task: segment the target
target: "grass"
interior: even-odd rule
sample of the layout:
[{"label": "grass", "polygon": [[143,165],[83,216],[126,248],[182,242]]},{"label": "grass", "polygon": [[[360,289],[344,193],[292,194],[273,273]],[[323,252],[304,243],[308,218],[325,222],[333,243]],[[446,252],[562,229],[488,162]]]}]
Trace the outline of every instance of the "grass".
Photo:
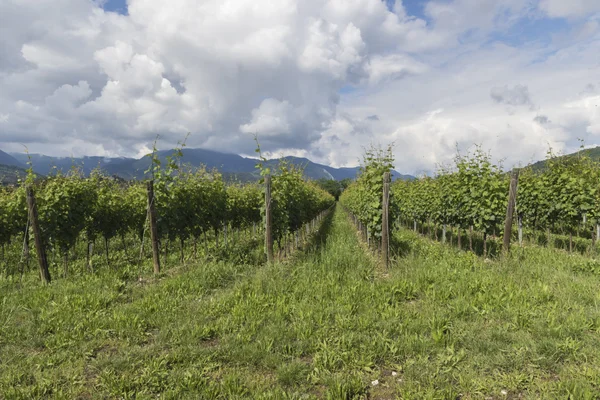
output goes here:
[{"label": "grass", "polygon": [[[114,237],[106,243],[102,238],[95,238],[90,256],[91,270],[88,262],[88,242],[82,233],[69,253],[66,275],[64,267],[64,254],[55,246],[46,246],[46,253],[52,280],[68,278],[90,274],[92,268],[94,273],[106,270],[125,271],[129,274],[142,274],[153,269],[151,247],[149,233],[145,232],[143,248],[137,234],[130,233],[120,237]],[[218,237],[211,230],[207,235],[200,237],[196,243],[191,239],[185,240],[183,248],[178,240],[162,241],[159,246],[161,269],[169,269],[182,263],[182,252],[184,264],[193,263],[208,259],[246,264],[263,262],[266,257],[260,249],[264,237],[262,233],[249,227],[241,230],[231,230],[226,244],[222,232],[218,232]],[[0,289],[8,282],[34,277],[29,273],[38,268],[34,243],[30,240],[29,257],[24,257],[24,242],[22,234],[14,238],[11,243],[0,247],[0,276],[4,275],[6,279],[0,282]]]},{"label": "grass", "polygon": [[394,234],[404,253],[386,274],[358,242],[358,237],[346,215],[338,208],[324,223],[312,246],[283,263],[271,265],[225,261],[185,265],[162,277],[137,279],[125,269],[60,280],[46,288],[27,280],[23,288],[4,284],[0,297],[0,398],[198,398],[346,399],[363,398],[500,399],[509,398],[594,398],[600,387],[600,295],[596,261],[556,250],[529,248],[515,252],[513,257],[489,261],[420,237],[404,229]]}]

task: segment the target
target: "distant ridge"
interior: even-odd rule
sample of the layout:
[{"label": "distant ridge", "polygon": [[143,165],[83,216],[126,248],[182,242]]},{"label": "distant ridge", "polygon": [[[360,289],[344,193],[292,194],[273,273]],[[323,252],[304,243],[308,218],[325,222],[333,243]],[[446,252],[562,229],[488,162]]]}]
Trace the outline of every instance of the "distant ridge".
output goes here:
[{"label": "distant ridge", "polygon": [[[23,163],[19,161],[14,157],[7,153],[0,150],[0,165],[17,167],[24,168],[26,167],[26,163]],[[24,159],[27,160],[27,158]]]},{"label": "distant ridge", "polygon": [[[127,179],[142,179],[150,164],[150,160],[147,156],[140,159],[127,158],[84,157],[76,158],[54,157],[37,154],[30,154],[34,171],[42,175],[50,175],[58,171],[66,172],[74,166],[80,167],[86,175],[98,167],[111,175],[115,175]],[[256,168],[257,160],[234,154],[223,153],[210,150],[189,148],[181,150],[183,154],[181,162],[196,168],[204,165],[207,169],[218,169],[227,180],[250,181],[259,179],[260,173]],[[336,168],[312,162],[308,158],[290,157],[281,158],[292,164],[303,168],[305,176],[310,179],[333,179],[338,180],[356,178],[360,167],[342,168]],[[24,166],[28,159],[26,154],[18,153],[12,153],[9,157]],[[401,174],[393,170],[392,175],[393,179],[414,179],[413,176]],[[164,150],[158,152],[159,159],[164,162],[167,156],[173,154],[173,150]],[[267,160],[267,166],[275,167],[281,159]]]},{"label": "distant ridge", "polygon": [[19,179],[23,179],[26,175],[26,171],[18,167],[6,165],[0,165],[0,185],[11,185],[17,183]]}]

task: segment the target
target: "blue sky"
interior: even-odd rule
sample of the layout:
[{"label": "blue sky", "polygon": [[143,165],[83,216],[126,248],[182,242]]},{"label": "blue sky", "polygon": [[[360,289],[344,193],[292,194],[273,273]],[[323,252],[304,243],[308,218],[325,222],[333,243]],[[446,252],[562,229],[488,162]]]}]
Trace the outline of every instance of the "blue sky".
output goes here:
[{"label": "blue sky", "polygon": [[[407,14],[421,18],[425,18],[423,11],[424,7],[428,0],[405,0],[402,2]],[[392,10],[396,0],[385,0],[387,5],[390,10]]]},{"label": "blue sky", "polygon": [[107,0],[103,5],[103,9],[107,11],[115,12],[126,15],[127,13],[127,5],[126,0]]}]

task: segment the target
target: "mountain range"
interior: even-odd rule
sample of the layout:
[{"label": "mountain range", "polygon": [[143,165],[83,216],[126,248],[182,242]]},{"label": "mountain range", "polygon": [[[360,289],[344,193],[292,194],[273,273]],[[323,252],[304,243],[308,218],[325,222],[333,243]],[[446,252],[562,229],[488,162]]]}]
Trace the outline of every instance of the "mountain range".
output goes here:
[{"label": "mountain range", "polygon": [[[110,158],[95,156],[89,156],[74,158],[49,156],[37,154],[7,153],[0,150],[0,183],[14,183],[19,178],[24,178],[28,160],[32,161],[34,172],[39,175],[51,175],[57,171],[66,172],[74,166],[81,168],[86,175],[98,167],[109,174],[126,179],[143,179],[151,161],[149,157],[135,158]],[[217,169],[223,174],[226,180],[250,181],[257,180],[260,175],[256,167],[258,160],[234,154],[224,153],[203,149],[183,149],[181,162],[196,168],[204,165],[209,169]],[[331,179],[335,180],[354,179],[359,171],[359,167],[336,168],[312,162],[306,158],[288,156],[266,161],[267,166],[274,167],[282,160],[303,168],[305,176],[310,179]],[[600,147],[585,149],[575,153],[565,155],[561,157],[572,157],[583,154],[594,160],[600,160]],[[414,176],[402,174],[396,171],[392,171],[392,179],[415,179]],[[164,164],[168,156],[173,154],[174,150],[158,151],[159,158]],[[544,169],[547,160],[542,160],[530,165],[536,170]]]},{"label": "mountain range", "polygon": [[[57,157],[35,154],[13,153],[9,154],[0,150],[0,165],[14,167],[23,169],[27,167],[27,163],[30,159],[35,173],[42,175],[50,175],[58,171],[66,172],[74,166],[80,167],[86,175],[98,167],[107,173],[126,179],[143,179],[146,171],[150,165],[151,161],[149,157],[135,158],[109,158],[96,156],[75,158]],[[223,153],[204,149],[182,149],[181,163],[197,168],[203,166],[209,169],[218,169],[227,180],[249,181],[257,180],[261,175],[256,167],[258,160],[234,154]],[[354,179],[359,171],[359,167],[336,168],[312,162],[309,159],[289,156],[281,158],[268,160],[266,166],[275,167],[281,159],[302,168],[306,177],[310,179],[330,179],[335,180]],[[164,165],[168,156],[173,154],[174,150],[164,150],[157,153],[159,158]],[[415,179],[410,175],[403,175],[396,171],[392,171],[392,179]]]}]

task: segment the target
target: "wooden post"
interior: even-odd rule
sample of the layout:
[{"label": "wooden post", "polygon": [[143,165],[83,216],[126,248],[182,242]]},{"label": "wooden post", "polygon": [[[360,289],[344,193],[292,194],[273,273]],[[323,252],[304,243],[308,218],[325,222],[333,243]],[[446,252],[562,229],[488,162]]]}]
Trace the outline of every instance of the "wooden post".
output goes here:
[{"label": "wooden post", "polygon": [[24,236],[24,244],[23,251],[24,265],[27,266],[27,270],[29,270],[29,263],[30,253],[29,249],[30,245],[29,243],[30,241],[29,222],[28,225],[25,231]]},{"label": "wooden post", "polygon": [[573,234],[571,230],[569,232],[569,252],[571,253],[573,250]]},{"label": "wooden post", "polygon": [[266,174],[265,179],[265,243],[267,255],[267,262],[272,263],[274,259],[273,246],[272,228],[271,187],[271,176]]},{"label": "wooden post", "polygon": [[483,234],[483,256],[486,257],[487,257],[487,232],[484,231]]},{"label": "wooden post", "polygon": [[470,225],[469,230],[469,248],[472,253],[473,251],[473,241],[472,243],[473,235],[473,225]]},{"label": "wooden post", "polygon": [[89,241],[88,243],[87,252],[87,266],[90,271],[93,272],[93,258],[92,260],[94,248],[94,243],[93,241]]},{"label": "wooden post", "polygon": [[386,270],[389,266],[389,201],[390,179],[390,172],[385,172],[383,176],[383,188],[382,211],[382,234],[381,238],[382,242],[382,257]]},{"label": "wooden post", "polygon": [[443,224],[442,229],[442,243],[445,244],[446,242],[446,224]]},{"label": "wooden post", "polygon": [[518,215],[518,235],[519,245],[522,246],[523,244],[523,229],[522,220],[523,220],[521,215]]},{"label": "wooden post", "polygon": [[30,221],[34,236],[36,250],[40,272],[40,276],[43,282],[47,284],[51,283],[51,277],[49,272],[45,249],[41,235],[41,232],[39,224],[37,208],[33,188],[29,186],[26,189],[26,195]]},{"label": "wooden post", "polygon": [[153,182],[152,180],[147,183],[148,211],[150,226],[150,237],[152,245],[153,261],[154,273],[159,275],[160,271],[160,257],[159,252],[158,233],[155,208],[154,197]]},{"label": "wooden post", "polygon": [[515,208],[517,192],[519,171],[518,169],[513,169],[510,180],[509,192],[507,210],[505,222],[504,235],[504,240],[503,247],[505,252],[509,252],[510,248],[510,243],[512,231],[513,216]]}]

